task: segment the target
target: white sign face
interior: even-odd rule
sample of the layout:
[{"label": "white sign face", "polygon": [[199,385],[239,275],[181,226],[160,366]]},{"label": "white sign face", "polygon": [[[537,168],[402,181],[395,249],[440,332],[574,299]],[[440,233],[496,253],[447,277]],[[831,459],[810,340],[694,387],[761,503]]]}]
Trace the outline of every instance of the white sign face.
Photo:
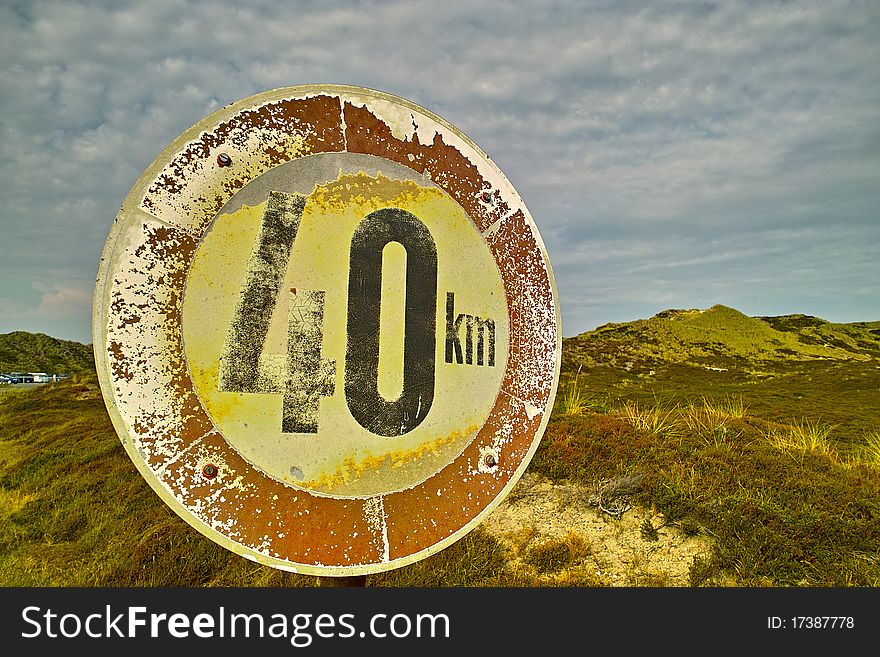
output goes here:
[{"label": "white sign face", "polygon": [[204,119],[167,148],[132,189],[107,241],[96,290],[94,332],[99,375],[112,420],[131,458],[149,483],[176,512],[211,539],[244,556],[278,568],[323,575],[355,575],[391,569],[425,557],[459,539],[503,498],[527,466],[549,418],[558,379],[561,344],[555,286],[544,247],[523,203],[496,166],[460,132],[420,107],[386,94],[351,86],[289,87],[246,99]]}]

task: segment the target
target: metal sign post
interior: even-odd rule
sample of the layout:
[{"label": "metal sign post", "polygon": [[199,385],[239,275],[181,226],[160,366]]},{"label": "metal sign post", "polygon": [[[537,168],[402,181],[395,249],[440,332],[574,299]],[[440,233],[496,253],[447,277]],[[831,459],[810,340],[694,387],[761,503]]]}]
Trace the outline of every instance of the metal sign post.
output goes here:
[{"label": "metal sign post", "polygon": [[556,289],[546,250],[525,205],[496,165],[464,135],[442,119],[408,101],[364,88],[321,85],[281,88],[239,101],[203,119],[167,147],[132,188],[110,232],[99,268],[94,305],[94,345],[102,391],[119,437],[144,478],[175,512],[210,539],[247,558],[280,569],[321,576],[359,577],[413,563],[459,540],[499,503],[525,470],[548,421],[558,381],[562,343]]}]

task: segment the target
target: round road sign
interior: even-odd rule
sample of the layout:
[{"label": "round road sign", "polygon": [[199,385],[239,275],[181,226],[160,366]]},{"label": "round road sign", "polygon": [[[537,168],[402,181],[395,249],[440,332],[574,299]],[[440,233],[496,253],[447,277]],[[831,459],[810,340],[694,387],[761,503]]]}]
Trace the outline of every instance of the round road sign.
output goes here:
[{"label": "round road sign", "polygon": [[500,502],[526,468],[549,418],[558,380],[561,346],[557,293],[546,251],[525,205],[496,165],[460,131],[425,109],[388,94],[356,87],[323,85],[281,88],[239,101],[203,119],[166,148],[130,191],[106,242],[96,285],[93,332],[98,373],[110,416],[126,450],[145,479],[171,508],[210,539],[252,560],[278,568],[316,575],[361,575],[396,568],[433,554],[463,536]]}]

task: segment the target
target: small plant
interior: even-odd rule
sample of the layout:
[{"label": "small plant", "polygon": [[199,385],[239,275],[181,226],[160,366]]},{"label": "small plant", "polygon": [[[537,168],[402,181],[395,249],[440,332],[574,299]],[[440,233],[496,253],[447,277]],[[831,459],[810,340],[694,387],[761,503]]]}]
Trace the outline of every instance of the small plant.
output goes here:
[{"label": "small plant", "polygon": [[748,407],[741,396],[736,396],[728,395],[719,401],[711,401],[704,396],[702,400],[704,408],[707,414],[728,419],[734,418],[741,419],[748,415]]},{"label": "small plant", "polygon": [[605,480],[600,481],[595,484],[594,491],[589,500],[590,505],[596,507],[601,511],[619,519],[632,508],[631,497],[640,492],[644,473],[639,472],[625,474]]},{"label": "small plant", "polygon": [[874,430],[865,437],[865,444],[862,449],[863,455],[863,459],[867,464],[876,468],[880,469],[880,430]]},{"label": "small plant", "polygon": [[524,560],[535,568],[539,573],[546,573],[557,572],[572,565],[589,554],[591,550],[590,544],[585,541],[583,537],[570,530],[565,537],[548,539],[532,547],[528,552]]},{"label": "small plant", "polygon": [[599,395],[586,393],[583,389],[579,379],[583,365],[581,364],[572,378],[562,387],[562,391],[559,397],[558,410],[565,416],[579,416],[588,412],[593,413],[608,413],[612,408],[612,403],[608,394]]},{"label": "small plant", "polygon": [[714,580],[718,574],[717,566],[713,564],[711,559],[698,556],[696,556],[689,570],[689,585],[693,587],[706,586],[712,586],[715,584]]},{"label": "small plant", "polygon": [[699,524],[688,518],[686,518],[678,523],[678,526],[685,536],[692,537],[700,535],[701,531]]},{"label": "small plant", "polygon": [[562,400],[562,414],[568,416],[578,416],[583,414],[587,410],[587,405],[585,400],[575,386],[569,385],[565,391]]},{"label": "small plant", "polygon": [[651,407],[640,407],[637,403],[627,401],[617,412],[624,420],[637,429],[653,435],[677,436],[680,432],[674,409],[664,409],[658,405]]},{"label": "small plant", "polygon": [[691,432],[703,439],[706,444],[717,448],[723,446],[728,439],[738,437],[742,432],[734,432],[730,425],[731,419],[743,419],[747,414],[747,408],[741,397],[726,396],[722,401],[713,401],[703,396],[701,406],[690,405],[683,417],[684,423]]},{"label": "small plant", "polygon": [[790,425],[786,430],[775,430],[770,432],[769,437],[771,443],[778,448],[787,451],[822,455],[837,459],[837,451],[829,439],[831,432],[834,427],[822,424],[816,421],[806,421],[801,424]]},{"label": "small plant", "polygon": [[659,535],[658,528],[654,527],[651,519],[647,518],[641,523],[640,530],[640,534],[643,539],[647,541],[655,542],[659,540]]},{"label": "small plant", "polygon": [[727,440],[735,435],[729,424],[729,416],[711,407],[698,407],[690,406],[684,416],[684,423],[691,432],[700,437],[708,446],[721,447]]},{"label": "small plant", "polygon": [[704,407],[700,407],[690,406],[684,416],[684,421],[689,430],[701,435],[706,434],[713,434],[724,433],[727,429],[728,423],[728,419],[725,415],[716,413]]},{"label": "small plant", "polygon": [[578,380],[582,366],[580,364],[573,380],[566,388],[562,400],[562,414],[569,416],[581,415],[586,409],[586,402],[582,395],[578,385]]}]

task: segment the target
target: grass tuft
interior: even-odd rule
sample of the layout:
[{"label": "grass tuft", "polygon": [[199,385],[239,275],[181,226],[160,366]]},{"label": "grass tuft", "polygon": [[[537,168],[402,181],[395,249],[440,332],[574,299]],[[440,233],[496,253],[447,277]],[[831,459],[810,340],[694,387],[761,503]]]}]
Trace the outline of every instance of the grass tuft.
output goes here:
[{"label": "grass tuft", "polygon": [[627,401],[616,413],[637,430],[656,436],[667,436],[672,437],[680,435],[680,428],[675,408],[669,409],[664,408],[660,405],[648,406],[642,406],[635,402]]},{"label": "grass tuft", "polygon": [[714,401],[710,400],[703,396],[702,401],[704,410],[709,414],[728,419],[734,418],[739,419],[745,418],[748,414],[748,406],[741,395],[726,395],[722,399]]},{"label": "grass tuft", "polygon": [[578,380],[583,366],[579,366],[572,381],[567,386],[562,397],[562,414],[569,416],[581,415],[586,409],[586,403],[578,384]]},{"label": "grass tuft", "polygon": [[659,540],[659,532],[650,519],[646,518],[640,525],[640,535],[645,541],[655,542]]},{"label": "grass tuft", "polygon": [[531,547],[527,552],[524,561],[535,568],[540,574],[554,573],[571,566],[582,560],[586,556],[590,554],[591,548],[582,536],[570,530],[563,538],[553,537]]},{"label": "grass tuft", "polygon": [[783,429],[777,429],[771,430],[768,437],[772,445],[784,451],[800,454],[809,454],[825,456],[836,461],[840,460],[837,450],[830,439],[834,427],[823,424],[816,421],[805,420],[801,423],[790,425]]},{"label": "grass tuft", "polygon": [[607,395],[591,395],[584,391],[579,381],[581,367],[579,367],[574,376],[567,383],[562,386],[562,391],[558,398],[558,412],[567,417],[579,416],[589,412],[595,412],[603,413],[611,410],[611,403]]},{"label": "grass tuft", "polygon": [[865,437],[864,444],[862,448],[862,461],[870,466],[880,469],[880,431],[876,430],[871,432]]},{"label": "grass tuft", "polygon": [[689,404],[682,416],[684,424],[691,433],[701,438],[705,444],[715,447],[720,447],[730,440],[740,437],[742,432],[734,428],[733,421],[743,419],[746,414],[746,407],[741,398],[727,398],[719,403],[703,397],[701,405]]}]

